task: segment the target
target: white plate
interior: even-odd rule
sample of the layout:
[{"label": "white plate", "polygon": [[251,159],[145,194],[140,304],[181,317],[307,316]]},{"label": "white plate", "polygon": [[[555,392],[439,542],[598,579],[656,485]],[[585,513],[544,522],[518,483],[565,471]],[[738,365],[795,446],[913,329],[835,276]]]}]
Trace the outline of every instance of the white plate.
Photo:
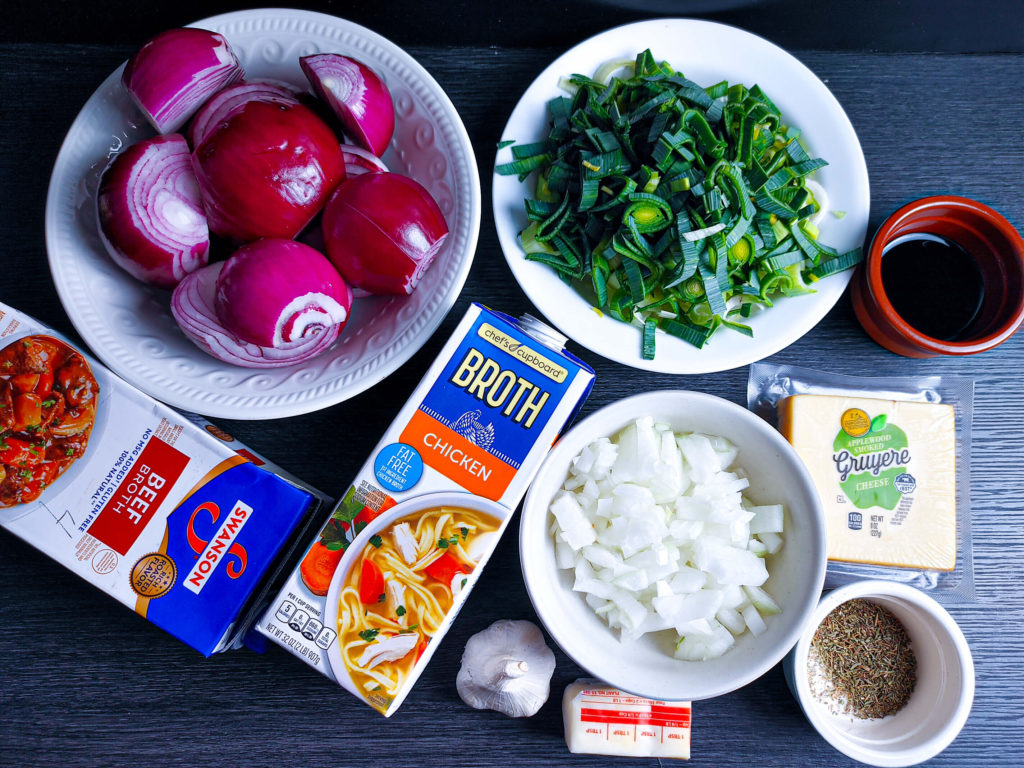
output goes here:
[{"label": "white plate", "polygon": [[472,146],[457,111],[438,84],[413,58],[389,41],[362,26],[324,14],[296,10],[266,9],[230,13],[199,21],[195,25],[225,34],[251,78],[269,77],[308,87],[298,65],[298,57],[318,52],[340,52],[362,60],[382,76],[394,96],[397,122],[394,140],[384,159],[391,169],[415,178],[429,190],[445,214],[450,230],[449,239],[411,297],[378,297],[356,300],[348,325],[331,350],[309,362],[290,368],[256,370],[225,364],[199,350],[180,332],[169,311],[169,293],[140,284],[110,261],[96,233],[94,197],[99,174],[112,154],[154,132],[130,102],[120,84],[121,68],[111,74],[89,99],[74,122],[59,153],[49,187],[46,214],[46,235],[51,269],[60,299],[76,328],[96,355],[122,378],[171,405],[213,416],[240,419],[267,419],[309,412],[349,399],[392,373],[424,344],[453,305],[468,275],[480,229],[480,185]]},{"label": "white plate", "polygon": [[[869,190],[866,164],[854,129],[834,96],[814,74],[790,54],[759,37],[733,27],[699,20],[663,19],[630,24],[604,32],[572,48],[547,67],[528,88],[514,110],[500,139],[523,143],[543,139],[548,129],[547,101],[565,93],[558,88],[558,78],[578,73],[592,75],[603,62],[633,58],[646,47],[693,81],[706,86],[722,81],[761,86],[782,112],[786,124],[800,128],[809,154],[830,162],[812,177],[826,188],[832,209],[847,213],[841,220],[827,214],[820,224],[821,241],[843,252],[863,244],[868,226]],[[521,184],[515,176],[493,175],[493,207],[499,241],[511,269],[525,293],[550,322],[576,342],[609,359],[638,368],[674,374],[694,374],[726,370],[758,361],[789,345],[813,328],[838,300],[850,278],[849,271],[821,280],[814,295],[779,300],[772,309],[752,317],[753,338],[721,328],[702,350],[659,331],[655,360],[641,359],[641,329],[598,314],[580,294],[560,280],[549,267],[525,259],[517,237],[527,223],[522,199],[533,196],[533,177]],[[510,160],[510,149],[499,151],[499,162]]]}]

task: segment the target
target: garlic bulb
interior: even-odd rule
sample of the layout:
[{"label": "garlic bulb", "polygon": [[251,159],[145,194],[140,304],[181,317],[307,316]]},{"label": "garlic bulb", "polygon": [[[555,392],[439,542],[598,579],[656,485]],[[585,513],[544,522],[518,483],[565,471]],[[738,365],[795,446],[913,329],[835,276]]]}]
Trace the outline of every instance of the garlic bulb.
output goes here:
[{"label": "garlic bulb", "polygon": [[477,709],[491,709],[513,717],[528,717],[534,715],[547,700],[550,692],[550,681],[555,665],[555,656],[545,643],[543,635],[537,626],[526,620],[499,620],[486,629],[472,636],[467,643],[462,659],[462,665],[457,677],[457,690],[464,702]]}]

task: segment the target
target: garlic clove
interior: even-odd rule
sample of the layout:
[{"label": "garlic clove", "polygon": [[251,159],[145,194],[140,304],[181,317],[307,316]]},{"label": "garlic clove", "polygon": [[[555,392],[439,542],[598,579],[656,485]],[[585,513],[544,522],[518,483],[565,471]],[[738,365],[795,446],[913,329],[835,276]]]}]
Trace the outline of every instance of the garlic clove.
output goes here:
[{"label": "garlic clove", "polygon": [[517,620],[499,620],[486,629],[472,636],[467,643],[457,681],[459,696],[469,705],[478,709],[491,709],[513,717],[527,717],[537,713],[550,695],[550,681],[555,665],[555,656],[546,644],[541,630],[529,621]]}]

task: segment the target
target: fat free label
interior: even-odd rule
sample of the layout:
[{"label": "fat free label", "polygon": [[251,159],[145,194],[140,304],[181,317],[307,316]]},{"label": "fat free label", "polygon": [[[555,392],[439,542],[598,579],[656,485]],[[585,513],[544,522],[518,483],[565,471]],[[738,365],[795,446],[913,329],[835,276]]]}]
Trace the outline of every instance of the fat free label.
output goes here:
[{"label": "fat free label", "polygon": [[896,478],[905,474],[911,459],[907,436],[898,426],[887,423],[887,417],[883,414],[870,418],[863,409],[853,408],[844,412],[840,418],[841,427],[833,443],[833,460],[842,491],[858,509],[877,507],[893,511],[903,494],[897,487]]}]

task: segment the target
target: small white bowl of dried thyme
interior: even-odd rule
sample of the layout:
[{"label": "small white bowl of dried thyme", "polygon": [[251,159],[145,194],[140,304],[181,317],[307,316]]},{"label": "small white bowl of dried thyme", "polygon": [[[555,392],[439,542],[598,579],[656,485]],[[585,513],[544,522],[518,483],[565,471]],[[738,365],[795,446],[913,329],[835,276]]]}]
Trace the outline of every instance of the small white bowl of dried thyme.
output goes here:
[{"label": "small white bowl of dried thyme", "polygon": [[973,702],[975,683],[973,660],[964,635],[949,613],[926,593],[901,583],[864,579],[825,593],[784,665],[787,682],[811,724],[837,751],[868,765],[891,767],[918,765],[943,751],[955,738],[965,724]]}]

